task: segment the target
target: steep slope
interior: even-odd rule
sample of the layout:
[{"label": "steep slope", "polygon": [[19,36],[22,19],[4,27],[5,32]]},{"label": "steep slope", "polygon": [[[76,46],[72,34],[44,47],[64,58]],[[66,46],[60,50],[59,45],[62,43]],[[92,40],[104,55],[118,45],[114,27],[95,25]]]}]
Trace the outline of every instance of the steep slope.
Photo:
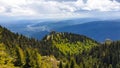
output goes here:
[{"label": "steep slope", "polygon": [[39,53],[43,52],[44,54],[44,52],[40,50],[42,49],[41,46],[42,48],[40,41],[38,41],[32,38],[28,38],[22,35],[16,34],[13,33],[5,28],[2,28],[0,25],[0,52],[1,50],[0,57],[0,68],[15,68],[13,67],[17,68],[15,67],[22,68],[57,68],[57,66],[58,62],[54,56],[50,56],[46,55],[47,56],[41,56],[41,54]]}]

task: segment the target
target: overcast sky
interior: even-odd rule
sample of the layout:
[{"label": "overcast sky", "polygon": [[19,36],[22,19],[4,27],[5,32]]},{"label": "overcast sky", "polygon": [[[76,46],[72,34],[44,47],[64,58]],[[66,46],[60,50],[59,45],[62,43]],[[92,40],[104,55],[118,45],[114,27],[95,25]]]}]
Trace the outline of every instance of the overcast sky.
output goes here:
[{"label": "overcast sky", "polygon": [[108,16],[110,16],[109,14],[113,15],[114,16],[120,16],[120,0],[0,0],[0,17],[4,16],[5,17],[9,16],[10,18],[10,16],[13,17],[11,16],[18,17],[36,17],[36,18],[38,17],[45,18],[49,17],[54,18],[72,17],[81,17],[96,16],[94,15],[98,16],[96,15],[97,13],[99,17],[102,13],[103,15],[108,13]]}]

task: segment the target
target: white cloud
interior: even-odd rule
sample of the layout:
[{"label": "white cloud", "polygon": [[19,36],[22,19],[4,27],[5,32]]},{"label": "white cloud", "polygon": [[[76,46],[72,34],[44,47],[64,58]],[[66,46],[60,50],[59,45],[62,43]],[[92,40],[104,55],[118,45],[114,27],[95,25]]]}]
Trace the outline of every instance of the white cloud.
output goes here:
[{"label": "white cloud", "polygon": [[88,0],[86,4],[86,5],[85,9],[88,10],[93,10],[106,11],[120,11],[120,3],[119,3],[115,1],[105,0]]},{"label": "white cloud", "polygon": [[3,13],[5,10],[5,8],[1,6],[0,7],[0,13]]},{"label": "white cloud", "polygon": [[18,0],[20,1],[16,0],[0,0],[0,6],[2,7],[1,11],[3,12],[0,12],[6,15],[12,15],[10,16],[14,15],[12,16],[17,15],[29,15],[34,14],[34,10],[33,12],[32,8],[30,9],[26,7],[22,7],[22,5],[27,4],[25,0]]},{"label": "white cloud", "polygon": [[85,2],[82,0],[72,0],[68,1],[62,0],[63,1],[57,0],[0,0],[0,14],[11,16],[39,16],[43,17],[41,16],[55,17],[60,16],[62,17],[67,16],[65,17],[70,16],[84,16],[86,15],[82,14],[79,13],[83,12],[83,10],[88,11],[101,11],[99,12],[103,11],[101,12],[108,11],[120,11],[120,3],[114,0],[115,1],[105,0],[88,0]]},{"label": "white cloud", "polygon": [[27,31],[33,31],[37,32],[38,30],[38,32],[43,31],[50,31],[50,28],[47,26],[35,26],[35,27],[30,25],[26,25],[28,26],[26,27]]}]

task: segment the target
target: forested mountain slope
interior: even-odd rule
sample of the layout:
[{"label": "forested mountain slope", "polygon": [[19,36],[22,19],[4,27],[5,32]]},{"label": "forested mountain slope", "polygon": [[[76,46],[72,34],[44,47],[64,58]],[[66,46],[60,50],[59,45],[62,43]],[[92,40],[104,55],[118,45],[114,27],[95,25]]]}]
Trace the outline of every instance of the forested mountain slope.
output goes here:
[{"label": "forested mountain slope", "polygon": [[[54,31],[52,32],[48,35],[43,38],[43,41],[47,43],[48,43],[49,46],[53,46],[52,47],[54,51],[54,47],[56,49],[55,52],[58,52],[54,54],[58,54],[54,56],[58,57],[59,55],[62,56],[60,55],[64,56],[64,57],[69,55],[70,56],[82,53],[84,50],[88,51],[93,47],[98,45],[98,42],[93,40],[94,39],[91,39],[83,35],[73,34],[74,33],[60,32],[56,32]],[[54,52],[53,50],[52,52]]]},{"label": "forested mountain slope", "polygon": [[103,43],[99,43],[96,41],[83,35],[81,35],[65,32],[56,32],[54,31],[47,35],[41,40],[40,41],[33,38],[28,38],[22,35],[17,34],[13,33],[5,28],[4,28],[0,26],[0,68],[111,68],[111,67],[115,68],[119,68],[120,66],[120,41],[114,41],[108,40]]}]

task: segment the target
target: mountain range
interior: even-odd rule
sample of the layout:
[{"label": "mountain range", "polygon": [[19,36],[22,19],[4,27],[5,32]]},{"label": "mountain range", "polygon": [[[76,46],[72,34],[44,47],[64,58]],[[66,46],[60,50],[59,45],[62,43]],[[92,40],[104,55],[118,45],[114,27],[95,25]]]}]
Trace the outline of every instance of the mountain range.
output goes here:
[{"label": "mountain range", "polygon": [[120,40],[120,21],[118,20],[115,20],[111,21],[94,21],[86,23],[74,25],[60,28],[59,28],[55,31],[66,32],[70,32],[74,33],[81,34],[88,36],[96,40],[101,42],[105,40],[106,39],[116,40]]},{"label": "mountain range", "polygon": [[38,39],[38,40],[42,39],[45,35],[49,34],[51,31],[66,32],[70,32],[78,34],[82,34],[92,38],[100,42],[102,42],[106,39],[110,39],[116,41],[114,40],[119,40],[120,36],[120,21],[119,19],[113,20],[104,20],[87,18],[83,18],[81,19],[76,19],[60,20],[46,20],[48,21],[42,20],[44,21],[36,20],[27,20],[15,21],[11,22],[4,24],[6,23],[1,23],[2,26],[4,26],[9,29],[13,32],[22,34],[28,37],[32,37]]}]

